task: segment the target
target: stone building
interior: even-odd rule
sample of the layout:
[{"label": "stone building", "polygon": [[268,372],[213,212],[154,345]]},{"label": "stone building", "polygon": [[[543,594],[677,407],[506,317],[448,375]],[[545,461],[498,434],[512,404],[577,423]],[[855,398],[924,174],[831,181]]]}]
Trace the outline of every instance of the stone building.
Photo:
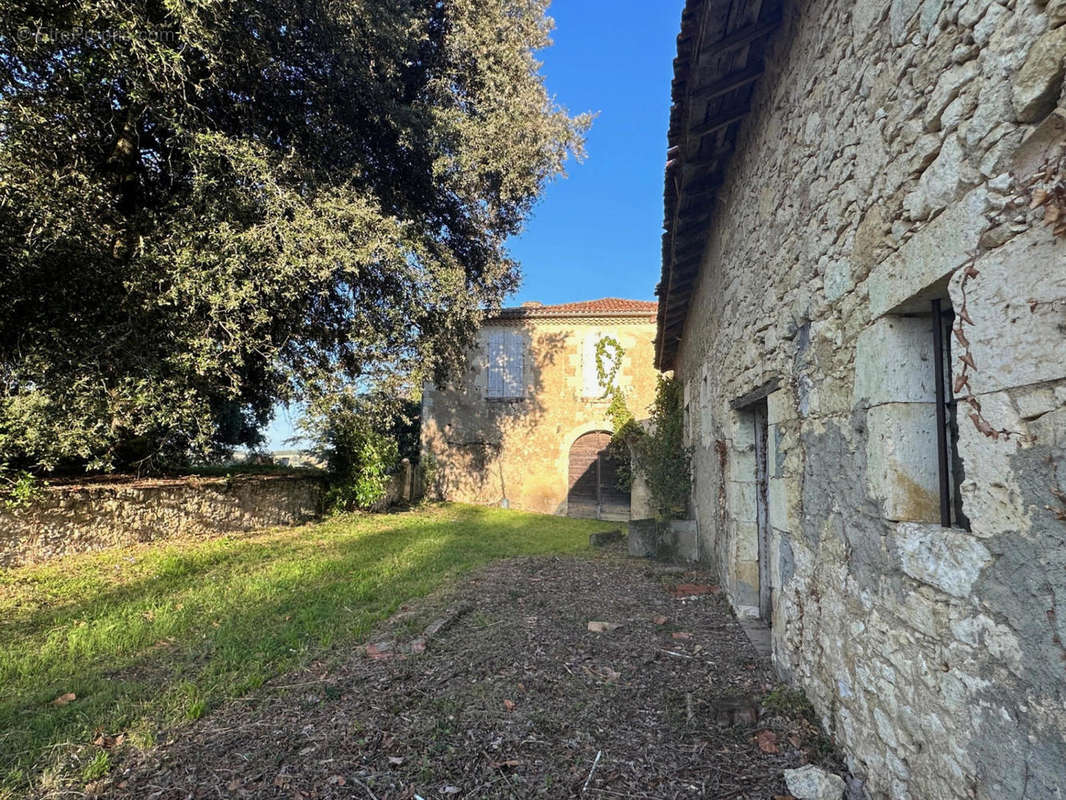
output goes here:
[{"label": "stone building", "polygon": [[497,505],[549,513],[617,519],[646,515],[646,495],[637,484],[631,493],[621,490],[617,465],[605,452],[612,428],[596,362],[597,342],[603,338],[611,345],[600,348],[604,365],[618,364],[616,384],[625,393],[629,407],[638,416],[652,404],[658,375],[652,366],[657,303],[609,298],[599,300],[552,305],[533,303],[504,310],[484,322],[466,371],[452,387],[427,387],[423,395],[422,442],[433,484],[427,489],[446,500]]},{"label": "stone building", "polygon": [[853,794],[892,800],[1066,798],[1066,274],[1063,77],[1066,52],[1066,1],[918,0],[870,1],[688,0],[678,39],[665,192],[666,217],[655,365],[682,380],[694,477],[691,506],[701,539],[739,615],[760,616],[772,627],[772,654],[779,673],[805,690],[862,784]]}]

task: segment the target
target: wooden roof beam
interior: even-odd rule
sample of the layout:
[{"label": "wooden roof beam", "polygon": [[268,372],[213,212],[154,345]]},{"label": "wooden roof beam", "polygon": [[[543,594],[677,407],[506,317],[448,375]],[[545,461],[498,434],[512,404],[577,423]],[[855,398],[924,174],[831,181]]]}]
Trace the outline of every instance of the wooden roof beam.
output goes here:
[{"label": "wooden roof beam", "polygon": [[762,65],[758,64],[733,73],[721,79],[705,85],[696,87],[692,92],[691,98],[701,100],[711,100],[748,85],[756,81],[763,73],[764,69]]},{"label": "wooden roof beam", "polygon": [[780,24],[781,20],[780,16],[776,16],[763,23],[756,23],[739,29],[717,41],[707,43],[699,59],[716,57],[748,44],[773,32]]},{"label": "wooden roof beam", "polygon": [[693,207],[681,211],[678,215],[679,222],[684,225],[702,227],[710,221],[710,210],[704,207]]},{"label": "wooden roof beam", "polygon": [[683,247],[676,249],[673,254],[675,265],[692,260],[698,260],[702,255],[705,243],[702,240],[690,243]]},{"label": "wooden roof beam", "polygon": [[714,193],[723,183],[723,177],[722,173],[713,173],[697,178],[691,179],[682,185],[681,194],[684,199],[694,198],[698,200],[705,199]]},{"label": "wooden roof beam", "polygon": [[683,198],[684,200],[680,207],[680,213],[685,213],[692,210],[693,207],[704,207],[713,199],[721,185],[721,181],[700,185],[695,185],[689,190],[684,192]]},{"label": "wooden roof beam", "polygon": [[706,121],[690,128],[689,132],[690,136],[701,138],[726,128],[732,124],[741,120],[750,112],[750,107],[746,103],[742,106],[728,109]]},{"label": "wooden roof beam", "polygon": [[682,166],[685,172],[689,173],[696,172],[704,172],[707,167],[713,166],[721,159],[725,156],[729,155],[734,149],[734,144],[730,141],[715,148],[710,154],[700,157],[699,156],[682,160]]}]

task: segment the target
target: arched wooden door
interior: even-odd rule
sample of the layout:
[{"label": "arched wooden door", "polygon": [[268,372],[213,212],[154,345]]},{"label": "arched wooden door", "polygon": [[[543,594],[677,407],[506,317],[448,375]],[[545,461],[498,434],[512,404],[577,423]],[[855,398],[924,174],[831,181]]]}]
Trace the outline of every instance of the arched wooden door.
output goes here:
[{"label": "arched wooden door", "polygon": [[572,444],[569,455],[569,484],[567,510],[568,516],[607,519],[628,519],[630,510],[630,495],[618,485],[619,475],[618,464],[608,455],[607,448],[612,436],[606,432],[598,431],[584,434]]}]

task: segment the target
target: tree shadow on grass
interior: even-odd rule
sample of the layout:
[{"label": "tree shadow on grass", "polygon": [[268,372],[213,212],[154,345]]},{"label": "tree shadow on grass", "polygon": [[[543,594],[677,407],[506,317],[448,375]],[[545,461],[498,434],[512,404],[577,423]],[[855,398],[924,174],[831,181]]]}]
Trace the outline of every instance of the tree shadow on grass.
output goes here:
[{"label": "tree shadow on grass", "polygon": [[[35,771],[43,749],[57,742],[88,743],[97,728],[111,734],[142,724],[168,724],[186,715],[194,717],[226,698],[243,694],[271,677],[299,666],[331,646],[357,641],[405,601],[429,593],[450,578],[500,557],[580,549],[586,532],[570,520],[467,507],[455,507],[422,513],[334,518],[312,527],[267,536],[192,545],[185,556],[166,554],[158,572],[61,606],[32,610],[14,620],[20,635],[5,645],[0,680],[0,763]],[[66,692],[75,692],[77,701],[56,707],[48,702]]]}]

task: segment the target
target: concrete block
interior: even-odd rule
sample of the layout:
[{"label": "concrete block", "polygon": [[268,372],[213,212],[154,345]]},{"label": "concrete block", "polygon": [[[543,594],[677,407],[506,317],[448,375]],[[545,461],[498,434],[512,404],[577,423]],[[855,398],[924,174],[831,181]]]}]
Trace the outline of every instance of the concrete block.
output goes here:
[{"label": "concrete block", "polygon": [[660,525],[656,519],[645,519],[643,520],[633,520],[628,523],[628,535],[627,540],[628,554],[633,557],[644,558],[654,558],[658,552],[660,540]]},{"label": "concrete block", "polygon": [[780,530],[791,533],[797,533],[801,532],[802,512],[802,479],[798,476],[788,476],[780,478],[770,478],[768,488],[769,521],[771,526]]},{"label": "concrete block", "polygon": [[698,561],[700,556],[699,546],[698,527],[696,520],[672,520],[669,525],[676,557],[682,560],[692,562]]},{"label": "concrete block", "polygon": [[867,413],[867,482],[869,495],[880,502],[884,518],[896,521],[933,522],[939,518],[939,493],[935,411],[933,404],[905,403],[892,403],[873,407]]},{"label": "concrete block", "polygon": [[756,522],[737,522],[734,526],[736,541],[736,560],[741,561],[756,561],[758,557],[758,528]]},{"label": "concrete block", "polygon": [[754,422],[751,414],[741,411],[734,411],[730,416],[729,434],[732,441],[733,448],[738,451],[754,450],[755,443]]},{"label": "concrete block", "polygon": [[735,566],[736,590],[736,602],[753,605],[757,608],[759,600],[759,566],[757,561],[742,561],[738,560]]},{"label": "concrete block", "polygon": [[589,543],[590,547],[602,547],[613,543],[622,541],[622,532],[619,528],[611,530],[596,532],[589,535]]},{"label": "concrete block", "polygon": [[859,408],[894,402],[922,403],[935,401],[935,371],[932,316],[899,316],[893,315],[880,318],[860,333],[856,345],[855,377],[853,406]]},{"label": "concrete block", "polygon": [[769,476],[780,475],[783,466],[784,454],[780,447],[782,435],[777,424],[769,424],[768,431],[767,470]]},{"label": "concrete block", "polygon": [[[1030,511],[1011,462],[1018,451],[1017,442],[1003,438],[993,439],[982,434],[968,417],[960,415],[958,450],[963,463],[964,479],[961,488],[964,509],[975,533],[982,536],[1015,535],[1020,531],[1028,530],[1031,524]],[[1029,428],[1019,417],[1008,392],[997,392],[980,396],[982,413],[993,427],[1024,432]],[[961,406],[961,410],[967,411],[969,406]]]},{"label": "concrete block", "polygon": [[767,416],[769,425],[773,425],[798,418],[790,387],[786,387],[773,392],[767,396]]},{"label": "concrete block", "polygon": [[[743,522],[753,522],[757,521],[756,498],[756,484],[752,481],[727,481],[726,486],[726,502],[728,511],[735,520]],[[750,473],[754,478],[754,472]]]}]

